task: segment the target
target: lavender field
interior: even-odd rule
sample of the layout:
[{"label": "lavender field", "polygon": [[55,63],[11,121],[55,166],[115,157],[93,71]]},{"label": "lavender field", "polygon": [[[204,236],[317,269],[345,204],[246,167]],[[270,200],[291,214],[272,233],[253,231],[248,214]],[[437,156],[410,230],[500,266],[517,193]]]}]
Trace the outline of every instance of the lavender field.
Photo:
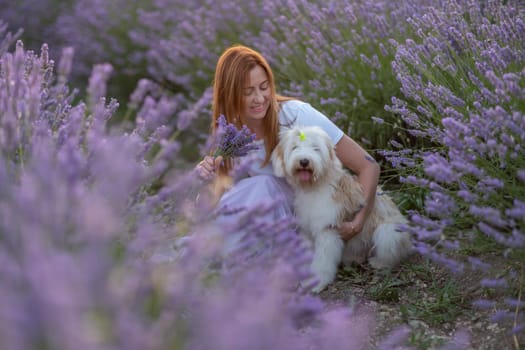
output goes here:
[{"label": "lavender field", "polygon": [[[194,1],[0,0],[0,349],[287,349],[524,349],[525,341],[525,2],[518,0],[254,0]],[[378,275],[360,267],[341,269],[337,283],[321,295],[309,294],[311,252],[288,222],[257,222],[275,202],[249,210],[236,225],[221,228],[214,224],[212,202],[194,199],[202,186],[191,169],[210,148],[209,132],[212,75],[218,55],[234,42],[251,46],[265,55],[275,71],[279,92],[306,100],[328,116],[372,154],[381,165],[383,186],[406,214],[418,254],[396,271]],[[237,233],[239,240],[226,255],[222,244]],[[397,311],[399,317],[385,319],[381,306]],[[432,337],[432,329],[440,330],[442,337]],[[380,307],[367,307],[370,300]]]}]

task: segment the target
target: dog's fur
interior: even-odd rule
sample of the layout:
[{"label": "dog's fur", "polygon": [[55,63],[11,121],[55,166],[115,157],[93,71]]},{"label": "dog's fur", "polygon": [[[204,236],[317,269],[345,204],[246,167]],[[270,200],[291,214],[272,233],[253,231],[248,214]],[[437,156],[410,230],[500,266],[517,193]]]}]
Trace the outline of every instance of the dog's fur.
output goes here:
[{"label": "dog's fur", "polygon": [[341,262],[348,264],[353,261],[364,263],[367,259],[371,266],[377,269],[394,267],[411,252],[412,246],[409,233],[398,231],[400,225],[407,221],[390,198],[384,194],[376,195],[374,206],[360,233],[345,243],[335,228],[347,221],[351,221],[353,217],[364,205],[365,200],[361,186],[354,176],[345,170],[336,155],[334,146],[330,138],[320,127],[309,127],[296,127],[281,132],[279,142],[272,154],[272,163],[276,177],[285,177],[295,191],[294,208],[301,230],[313,243],[314,255],[312,263],[312,270],[319,283],[313,288],[313,292],[320,292],[335,279],[338,267]]}]

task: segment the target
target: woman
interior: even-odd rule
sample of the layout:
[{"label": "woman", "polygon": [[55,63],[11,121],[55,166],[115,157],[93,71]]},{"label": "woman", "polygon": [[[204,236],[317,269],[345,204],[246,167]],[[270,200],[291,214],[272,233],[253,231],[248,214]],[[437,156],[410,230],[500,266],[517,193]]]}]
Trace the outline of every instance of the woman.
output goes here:
[{"label": "woman", "polygon": [[[212,113],[212,132],[216,130],[218,118],[221,114],[238,127],[245,125],[256,135],[256,140],[263,146],[255,155],[255,162],[248,172],[248,177],[238,182],[220,198],[219,207],[239,208],[266,202],[273,199],[278,195],[282,195],[287,199],[281,205],[275,206],[270,214],[274,219],[291,214],[292,192],[284,180],[274,177],[270,160],[270,156],[278,141],[279,128],[288,127],[294,124],[319,126],[327,132],[336,146],[336,154],[343,164],[357,175],[366,197],[366,204],[351,222],[345,222],[338,229],[342,238],[348,240],[360,232],[373,205],[379,174],[379,167],[369,154],[325,116],[306,103],[276,94],[273,73],[265,58],[259,53],[247,47],[238,45],[228,48],[220,57],[216,67],[214,83]],[[201,178],[211,180],[221,174],[228,174],[232,169],[232,162],[223,162],[222,157],[206,156],[196,167],[197,172]]]}]

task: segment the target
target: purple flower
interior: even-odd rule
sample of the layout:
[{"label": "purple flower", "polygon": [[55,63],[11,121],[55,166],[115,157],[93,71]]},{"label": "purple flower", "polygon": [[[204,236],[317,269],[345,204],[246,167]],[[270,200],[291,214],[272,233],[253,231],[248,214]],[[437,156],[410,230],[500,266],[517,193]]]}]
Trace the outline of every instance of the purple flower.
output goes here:
[{"label": "purple flower", "polygon": [[371,117],[374,123],[380,124],[384,124],[385,121],[383,121],[385,120],[379,117],[371,116],[373,117]]},{"label": "purple flower", "polygon": [[457,180],[457,176],[448,160],[436,153],[423,156],[425,173],[437,181],[444,183],[451,183]]},{"label": "purple flower", "polygon": [[185,130],[189,128],[192,124],[199,116],[203,111],[209,112],[208,108],[211,102],[212,98],[212,88],[207,88],[202,95],[199,100],[187,109],[181,112],[178,117],[177,126],[178,130]]},{"label": "purple flower", "polygon": [[488,271],[491,267],[493,265],[484,262],[477,258],[473,257],[467,257],[467,259],[470,263],[472,268],[474,269],[478,269],[484,271]]},{"label": "purple flower", "polygon": [[472,304],[474,307],[482,309],[492,309],[496,306],[496,302],[492,300],[482,299],[481,299],[474,301]]},{"label": "purple flower", "polygon": [[245,125],[239,130],[234,124],[228,123],[225,117],[221,115],[218,120],[218,125],[216,133],[214,137],[216,140],[216,149],[214,153],[215,156],[222,156],[226,158],[232,158],[241,157],[246,155],[253,150],[257,149],[258,147],[254,142],[256,135],[249,130]]},{"label": "purple flower", "polygon": [[485,278],[480,282],[481,286],[488,288],[506,288],[508,287],[508,283],[504,278],[494,279]]},{"label": "purple flower", "polygon": [[105,63],[107,64],[98,64],[94,66],[92,73],[89,79],[89,85],[87,91],[91,109],[98,103],[101,98],[106,96],[107,86],[107,82],[110,76],[113,71],[112,65]]},{"label": "purple flower", "polygon": [[506,209],[505,214],[510,217],[516,219],[523,219],[525,216],[525,202],[515,199],[513,203],[513,207],[508,209]]}]

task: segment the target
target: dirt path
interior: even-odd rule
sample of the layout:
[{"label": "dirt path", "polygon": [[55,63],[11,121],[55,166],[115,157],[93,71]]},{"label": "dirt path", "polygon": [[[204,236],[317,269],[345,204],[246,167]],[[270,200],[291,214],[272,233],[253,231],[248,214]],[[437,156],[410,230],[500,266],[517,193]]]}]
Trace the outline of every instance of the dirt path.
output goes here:
[{"label": "dirt path", "polygon": [[[468,334],[469,340],[454,349],[497,350],[525,349],[525,334],[521,333],[518,339],[507,334],[512,327],[512,322],[505,325],[496,324],[489,320],[489,313],[472,307],[472,301],[485,296],[486,292],[478,285],[482,275],[471,272],[460,275],[453,275],[443,268],[426,260],[420,256],[413,256],[396,271],[385,273],[375,273],[366,267],[341,268],[336,281],[319,295],[325,300],[336,301],[372,311],[375,316],[375,325],[371,339],[371,349],[388,334],[402,326],[408,327],[407,348],[418,349],[438,349],[444,344],[451,341],[459,331]],[[503,299],[505,295],[493,295],[491,297]]]}]

